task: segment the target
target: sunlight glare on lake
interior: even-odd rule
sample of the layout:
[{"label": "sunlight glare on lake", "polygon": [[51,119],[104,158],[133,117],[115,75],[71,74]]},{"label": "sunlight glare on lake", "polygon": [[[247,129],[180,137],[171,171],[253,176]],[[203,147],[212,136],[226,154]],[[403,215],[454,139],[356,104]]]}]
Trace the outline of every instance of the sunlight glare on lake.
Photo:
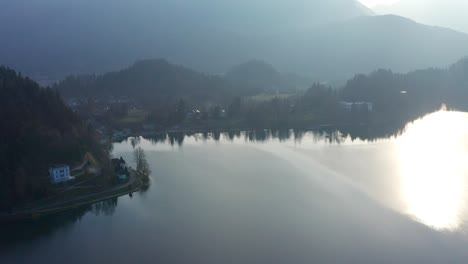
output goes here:
[{"label": "sunlight glare on lake", "polygon": [[465,189],[468,157],[467,153],[468,133],[468,114],[458,112],[440,111],[423,118],[409,125],[403,135],[397,139],[401,180],[401,191],[403,200],[406,205],[406,212],[424,224],[433,228],[454,230],[460,227],[467,194]]}]

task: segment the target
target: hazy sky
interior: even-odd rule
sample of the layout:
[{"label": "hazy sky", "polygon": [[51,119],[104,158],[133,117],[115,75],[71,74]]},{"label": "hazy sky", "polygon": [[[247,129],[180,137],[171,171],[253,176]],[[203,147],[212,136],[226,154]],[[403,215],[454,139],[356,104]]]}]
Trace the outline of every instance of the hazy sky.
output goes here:
[{"label": "hazy sky", "polygon": [[401,0],[359,0],[361,3],[367,6],[372,8],[373,7],[378,5],[382,5],[393,4],[398,2]]}]

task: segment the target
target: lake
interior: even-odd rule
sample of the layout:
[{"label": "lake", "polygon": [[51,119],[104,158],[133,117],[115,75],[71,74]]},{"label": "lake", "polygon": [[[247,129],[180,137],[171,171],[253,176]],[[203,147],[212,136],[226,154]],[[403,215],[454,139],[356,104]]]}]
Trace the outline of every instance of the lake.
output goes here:
[{"label": "lake", "polygon": [[145,151],[152,170],[151,185],[147,191],[136,194],[131,198],[127,196],[28,223],[2,225],[0,229],[0,263],[357,263],[468,263],[468,191],[468,113],[439,111],[409,124],[401,134],[389,138],[370,141],[352,140],[337,133],[328,134],[284,132],[280,135],[265,130],[256,133],[175,135],[148,140],[141,138],[114,144],[113,155],[133,162],[133,148],[140,145]]}]

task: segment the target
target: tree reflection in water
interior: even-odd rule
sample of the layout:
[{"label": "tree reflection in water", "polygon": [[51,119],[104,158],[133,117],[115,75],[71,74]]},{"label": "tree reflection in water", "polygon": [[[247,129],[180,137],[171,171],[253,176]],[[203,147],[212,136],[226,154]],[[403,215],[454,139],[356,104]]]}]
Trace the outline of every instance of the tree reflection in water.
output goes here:
[{"label": "tree reflection in water", "polygon": [[[158,133],[150,137],[143,137],[155,145],[159,144],[182,147],[186,138],[193,138],[196,142],[216,141],[216,142],[224,140],[231,142],[237,139],[244,139],[245,142],[259,143],[274,140],[278,140],[282,142],[293,140],[300,144],[304,136],[311,136],[315,142],[325,142],[339,144],[343,142],[347,139],[355,140],[359,139],[363,140],[372,141],[382,138],[386,138],[400,134],[403,128],[396,129],[391,132],[384,133],[375,129],[365,126],[349,127],[329,127],[322,129],[311,130],[275,129],[252,130],[244,131],[215,131],[209,132],[205,131],[198,133],[191,132],[191,133],[178,132],[174,133]],[[133,147],[136,141],[139,144],[141,137],[137,141],[130,137],[129,139]]]},{"label": "tree reflection in water", "polygon": [[101,215],[110,216],[114,214],[117,207],[118,199],[119,198],[113,198],[108,200],[99,202],[94,204],[90,205],[90,210],[93,214],[97,216]]},{"label": "tree reflection in water", "polygon": [[111,199],[84,206],[74,209],[68,210],[64,212],[35,219],[20,221],[21,222],[2,223],[0,226],[0,253],[3,249],[7,250],[7,248],[20,244],[24,241],[28,241],[40,238],[51,237],[56,231],[64,231],[73,227],[74,224],[80,221],[88,213],[98,216],[102,215],[106,216],[110,216],[114,214],[118,204],[118,198],[116,197]]}]

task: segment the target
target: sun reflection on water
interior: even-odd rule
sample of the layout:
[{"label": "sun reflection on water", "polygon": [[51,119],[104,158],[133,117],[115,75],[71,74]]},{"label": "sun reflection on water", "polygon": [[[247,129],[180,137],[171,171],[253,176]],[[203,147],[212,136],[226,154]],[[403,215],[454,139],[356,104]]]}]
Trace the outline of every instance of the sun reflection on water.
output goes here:
[{"label": "sun reflection on water", "polygon": [[457,229],[461,223],[461,216],[463,212],[467,195],[465,188],[467,172],[468,153],[467,149],[468,137],[468,114],[457,112],[439,111],[409,125],[406,131],[397,141],[399,152],[402,197],[406,206],[407,213],[414,216],[419,221],[436,229]]}]

